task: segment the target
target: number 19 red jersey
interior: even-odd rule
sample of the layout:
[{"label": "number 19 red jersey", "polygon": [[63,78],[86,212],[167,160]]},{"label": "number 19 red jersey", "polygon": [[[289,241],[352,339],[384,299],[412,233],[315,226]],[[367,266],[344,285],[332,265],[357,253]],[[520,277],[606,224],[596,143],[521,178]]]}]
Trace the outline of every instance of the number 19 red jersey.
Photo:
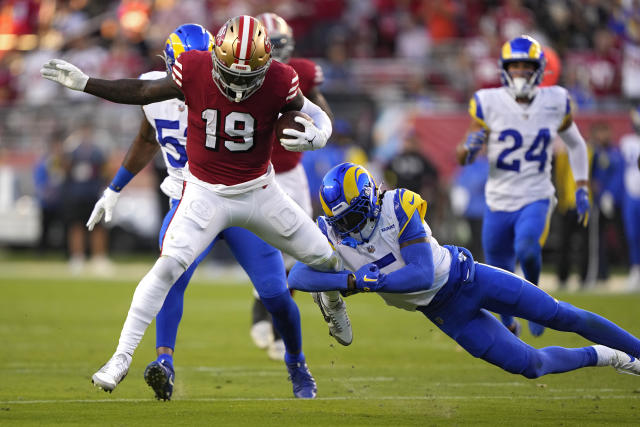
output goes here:
[{"label": "number 19 red jersey", "polygon": [[262,86],[250,97],[238,103],[227,99],[219,90],[212,78],[213,63],[210,52],[192,50],[182,54],[174,64],[172,76],[177,85],[182,89],[188,109],[187,152],[189,171],[200,180],[213,184],[234,185],[255,179],[266,173],[270,161],[274,136],[274,125],[279,113],[285,105],[293,100],[298,92],[298,74],[288,65],[273,61],[268,69]]}]

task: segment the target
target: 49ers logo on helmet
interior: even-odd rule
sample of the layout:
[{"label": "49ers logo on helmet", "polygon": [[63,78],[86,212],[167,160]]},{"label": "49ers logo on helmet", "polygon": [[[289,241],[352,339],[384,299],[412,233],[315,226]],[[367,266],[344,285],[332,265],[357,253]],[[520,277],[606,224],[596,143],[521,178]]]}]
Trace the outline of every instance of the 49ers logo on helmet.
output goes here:
[{"label": "49ers logo on helmet", "polygon": [[269,37],[267,37],[269,36],[265,37],[265,41],[264,46],[265,52],[268,54],[270,54],[272,47]]},{"label": "49ers logo on helmet", "polygon": [[216,46],[220,47],[223,43],[225,38],[227,27],[225,23],[219,30],[215,38]]}]

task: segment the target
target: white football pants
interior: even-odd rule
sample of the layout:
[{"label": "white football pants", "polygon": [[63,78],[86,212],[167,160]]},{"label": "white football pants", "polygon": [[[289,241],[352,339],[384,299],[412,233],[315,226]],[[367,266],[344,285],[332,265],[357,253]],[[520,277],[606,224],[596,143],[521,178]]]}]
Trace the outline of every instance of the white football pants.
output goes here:
[{"label": "white football pants", "polygon": [[327,240],[313,221],[276,183],[272,171],[264,176],[252,181],[235,186],[224,188],[205,183],[192,176],[188,178],[180,204],[167,229],[162,246],[160,258],[145,277],[138,283],[120,338],[116,353],[126,353],[132,355],[148,326],[160,310],[168,292],[173,283],[222,230],[232,226],[245,227],[273,246],[318,270],[333,271],[341,269],[341,264]]},{"label": "white football pants", "polygon": [[[287,172],[276,173],[275,178],[278,184],[286,194],[298,204],[309,217],[313,216],[310,191],[307,177],[301,162],[295,167]],[[286,270],[288,271],[292,268],[296,261],[295,257],[283,252],[283,256]]]}]

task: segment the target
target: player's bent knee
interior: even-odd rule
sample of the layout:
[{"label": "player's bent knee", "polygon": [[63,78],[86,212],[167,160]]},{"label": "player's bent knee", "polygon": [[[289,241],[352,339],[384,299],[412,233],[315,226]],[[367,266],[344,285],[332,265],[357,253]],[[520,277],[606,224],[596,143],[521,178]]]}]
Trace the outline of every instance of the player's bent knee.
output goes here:
[{"label": "player's bent knee", "polygon": [[543,374],[533,367],[529,367],[531,368],[528,368],[524,371],[520,373],[523,376],[528,379],[534,379],[538,378],[543,375]]},{"label": "player's bent knee", "polygon": [[342,270],[342,264],[339,258],[333,251],[330,255],[322,257],[306,257],[308,258],[299,260],[304,263],[317,270],[326,272],[337,271]]},{"label": "player's bent knee", "polygon": [[516,242],[516,255],[522,264],[537,263],[541,253],[541,247],[537,240],[531,239],[524,239]]},{"label": "player's bent knee", "polygon": [[286,312],[295,307],[295,301],[294,303],[289,291],[285,289],[285,291],[277,295],[268,297],[262,297],[261,295],[261,300],[268,312],[272,314],[276,314]]},{"label": "player's bent knee", "polygon": [[153,269],[154,273],[158,278],[164,282],[173,284],[187,269],[176,259],[170,256],[161,256],[154,265]]},{"label": "player's bent knee", "polygon": [[494,338],[484,330],[480,328],[468,328],[468,329],[459,334],[455,339],[457,343],[465,349],[471,355],[478,358],[485,358],[485,355],[488,353],[494,342]]},{"label": "player's bent knee", "polygon": [[530,379],[534,379],[546,374],[544,367],[544,363],[542,357],[538,354],[538,350],[531,348],[527,353],[528,359],[523,368],[519,373],[526,378]]},{"label": "player's bent knee", "polygon": [[281,277],[279,276],[266,277],[254,282],[254,296],[255,296],[261,299],[277,297],[281,294],[285,293],[289,294],[289,290],[287,286],[286,279],[285,277]]}]

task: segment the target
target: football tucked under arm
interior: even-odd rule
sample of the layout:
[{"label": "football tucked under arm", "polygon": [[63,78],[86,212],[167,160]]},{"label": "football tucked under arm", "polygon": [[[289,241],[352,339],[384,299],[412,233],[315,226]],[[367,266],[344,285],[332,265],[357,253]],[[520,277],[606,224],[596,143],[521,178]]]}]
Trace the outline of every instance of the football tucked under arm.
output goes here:
[{"label": "football tucked under arm", "polygon": [[318,106],[304,97],[304,102],[300,112],[304,113],[310,117],[311,121],[303,116],[295,117],[294,121],[302,125],[305,130],[298,130],[291,128],[287,128],[282,131],[283,136],[279,139],[284,148],[290,151],[307,151],[319,149],[325,146],[332,132],[332,126],[331,121],[326,113]]},{"label": "football tucked under arm", "polygon": [[301,111],[295,110],[284,112],[284,113],[280,115],[275,124],[275,130],[276,136],[279,140],[283,139],[287,139],[288,137],[284,132],[285,129],[294,129],[302,132],[306,131],[304,125],[295,121],[296,117],[301,117],[307,120],[312,121],[311,117]]}]

